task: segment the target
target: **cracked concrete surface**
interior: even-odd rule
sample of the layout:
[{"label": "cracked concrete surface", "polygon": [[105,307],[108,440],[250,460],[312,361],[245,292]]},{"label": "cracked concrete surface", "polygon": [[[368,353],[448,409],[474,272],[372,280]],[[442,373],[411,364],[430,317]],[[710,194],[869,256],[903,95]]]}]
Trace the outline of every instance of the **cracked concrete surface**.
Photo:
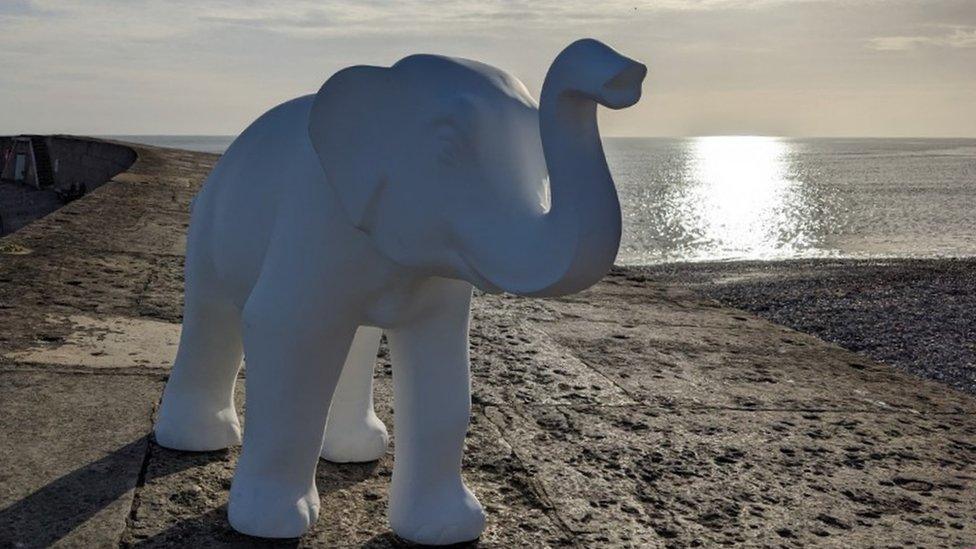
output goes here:
[{"label": "cracked concrete surface", "polygon": [[[489,525],[479,544],[486,546],[639,546],[643,547],[744,546],[919,546],[962,547],[976,543],[976,399],[941,385],[917,379],[813,337],[779,326],[631,270],[620,269],[587,293],[555,301],[479,295],[475,301],[471,334],[474,414],[466,446],[465,475],[489,512]],[[259,542],[232,532],[225,520],[227,493],[238,449],[194,455],[156,447],[148,436],[179,331],[183,242],[191,199],[216,156],[140,146],[136,166],[86,197],[0,241],[0,546],[254,546]],[[392,450],[373,464],[339,465],[320,462],[318,477],[323,511],[312,532],[277,546],[398,546],[385,521],[386,492],[393,460]],[[391,366],[382,349],[376,382],[378,414],[392,427]]]}]

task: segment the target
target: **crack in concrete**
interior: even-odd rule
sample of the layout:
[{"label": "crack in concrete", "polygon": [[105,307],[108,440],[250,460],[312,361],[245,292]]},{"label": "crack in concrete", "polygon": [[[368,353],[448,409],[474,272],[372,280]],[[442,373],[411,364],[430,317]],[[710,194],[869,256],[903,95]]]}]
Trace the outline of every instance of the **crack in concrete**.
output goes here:
[{"label": "crack in concrete", "polygon": [[158,269],[159,265],[154,262],[153,267],[157,267],[149,271],[146,280],[141,288],[136,295],[134,301],[134,309],[137,313],[142,307],[144,298],[150,287],[158,277]]},{"label": "crack in concrete", "polygon": [[182,254],[166,253],[155,253],[142,252],[134,250],[122,250],[100,249],[95,249],[90,252],[90,256],[125,256],[136,257],[142,259],[153,259],[157,258],[178,259],[183,260],[186,256]]},{"label": "crack in concrete", "polygon": [[529,481],[528,487],[533,493],[544,505],[544,513],[565,536],[570,539],[575,547],[582,547],[581,543],[576,532],[572,529],[560,514],[558,507],[545,489],[544,485],[537,479],[536,475],[531,473],[525,462],[518,453],[516,445],[506,435],[505,426],[497,423],[487,414],[482,406],[479,414],[497,428],[501,437],[512,450],[512,456],[526,476]]},{"label": "crack in concrete", "polygon": [[69,367],[32,362],[11,362],[9,363],[0,363],[0,372],[7,373],[42,373],[83,376],[91,375],[96,376],[123,376],[146,377],[168,377],[170,368],[163,366],[158,367],[150,366],[90,367],[81,366]]},{"label": "crack in concrete", "polygon": [[[126,535],[131,529],[134,522],[138,520],[138,511],[141,505],[141,492],[145,484],[148,470],[152,457],[153,442],[152,437],[152,432],[146,435],[146,448],[137,478],[129,510],[126,515],[125,526],[121,532],[116,544],[117,547],[129,547],[129,544],[122,542]],[[149,413],[150,430],[155,423],[155,417],[162,398],[162,392]]]},{"label": "crack in concrete", "polygon": [[[609,404],[590,403],[582,404],[560,403],[521,403],[520,406],[526,409],[570,409],[574,410],[593,409],[625,409],[630,408],[641,409],[653,412],[706,412],[711,411],[756,412],[812,413],[834,414],[860,414],[884,416],[904,415],[911,417],[929,417],[933,416],[944,417],[965,417],[976,416],[976,414],[965,411],[923,411],[890,409],[852,408],[756,407],[714,406],[704,405],[680,405],[672,407],[663,407],[641,402],[633,403]],[[485,401],[479,403],[485,406],[511,406],[510,402]]]}]

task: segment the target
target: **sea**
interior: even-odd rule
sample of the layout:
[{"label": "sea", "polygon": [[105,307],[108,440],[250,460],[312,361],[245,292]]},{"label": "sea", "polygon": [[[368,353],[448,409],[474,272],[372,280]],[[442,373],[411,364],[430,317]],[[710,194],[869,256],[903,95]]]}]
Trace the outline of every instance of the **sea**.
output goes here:
[{"label": "sea", "polygon": [[[687,138],[606,138],[603,146],[619,192],[623,217],[623,234],[617,264],[639,265],[694,261],[773,260],[808,258],[976,257],[976,139],[850,138],[787,138],[764,136],[716,136]],[[235,138],[231,136],[110,136],[116,139],[221,154]]]}]

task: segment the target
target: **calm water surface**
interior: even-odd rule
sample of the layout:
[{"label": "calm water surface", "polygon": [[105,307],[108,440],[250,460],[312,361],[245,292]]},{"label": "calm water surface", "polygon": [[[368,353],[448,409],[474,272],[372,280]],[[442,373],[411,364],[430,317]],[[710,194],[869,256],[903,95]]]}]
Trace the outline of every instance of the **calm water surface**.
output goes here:
[{"label": "calm water surface", "polygon": [[[607,139],[605,151],[619,191],[624,218],[624,235],[617,263],[646,264],[675,261],[833,257],[935,257],[976,255],[976,139],[793,139],[770,137],[702,137],[698,138]],[[209,152],[223,152],[234,138],[225,136],[116,136],[124,140]]]}]

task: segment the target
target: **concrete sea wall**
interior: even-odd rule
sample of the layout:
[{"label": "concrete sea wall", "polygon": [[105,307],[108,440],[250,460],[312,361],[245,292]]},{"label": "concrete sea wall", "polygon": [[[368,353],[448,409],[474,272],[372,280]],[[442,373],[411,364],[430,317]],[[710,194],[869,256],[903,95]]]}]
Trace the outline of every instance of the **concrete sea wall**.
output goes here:
[{"label": "concrete sea wall", "polygon": [[[40,141],[46,149],[46,154],[39,154],[29,163],[25,181],[15,181],[7,175],[10,170],[3,170],[5,178],[0,180],[0,236],[14,232],[33,221],[56,210],[68,202],[97,188],[118,174],[124,172],[136,161],[137,155],[133,149],[124,145],[108,142],[68,136],[29,136],[34,142]],[[34,170],[43,171],[45,166],[36,166],[37,162],[48,163],[47,168],[53,179],[41,182]],[[2,137],[0,141],[0,150],[5,151],[12,147],[15,137]]]}]

